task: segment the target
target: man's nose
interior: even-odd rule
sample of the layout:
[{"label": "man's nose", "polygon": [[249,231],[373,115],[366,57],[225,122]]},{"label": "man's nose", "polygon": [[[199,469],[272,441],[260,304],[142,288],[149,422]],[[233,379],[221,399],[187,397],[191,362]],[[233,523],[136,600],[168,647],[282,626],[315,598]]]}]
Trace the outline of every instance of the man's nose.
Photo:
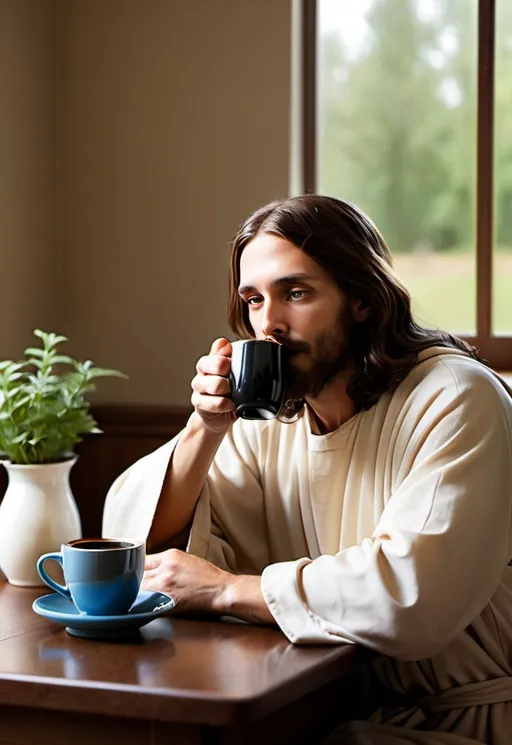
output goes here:
[{"label": "man's nose", "polygon": [[261,332],[264,337],[276,335],[278,336],[284,334],[286,330],[286,323],[281,313],[280,315],[277,305],[272,304],[266,304],[262,320]]}]

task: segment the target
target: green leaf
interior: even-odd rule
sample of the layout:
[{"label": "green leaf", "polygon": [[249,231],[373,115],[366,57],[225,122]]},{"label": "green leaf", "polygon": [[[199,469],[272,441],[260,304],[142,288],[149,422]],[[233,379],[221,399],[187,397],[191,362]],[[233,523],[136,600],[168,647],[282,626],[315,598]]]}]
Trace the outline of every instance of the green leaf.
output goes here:
[{"label": "green leaf", "polygon": [[94,364],[92,360],[87,360],[83,362],[75,362],[75,364],[76,370],[82,374],[85,374]]},{"label": "green leaf", "polygon": [[19,393],[24,389],[24,385],[19,385],[8,390],[5,395],[5,398],[8,399],[13,397]]},{"label": "green leaf", "polygon": [[88,372],[89,380],[98,377],[119,377],[123,378],[128,379],[127,375],[117,370],[113,369],[91,368]]},{"label": "green leaf", "polygon": [[13,438],[12,437],[11,443],[14,444],[25,444],[25,442],[27,442],[29,436],[27,432],[22,432],[17,436]]},{"label": "green leaf", "polygon": [[59,335],[51,333],[50,335],[49,333],[49,342],[52,347],[56,346],[57,345],[68,341],[68,338],[62,335]]},{"label": "green leaf", "polygon": [[65,355],[55,355],[52,359],[52,364],[74,364],[74,360],[70,357]]},{"label": "green leaf", "polygon": [[29,347],[24,350],[24,354],[27,356],[31,355],[37,357],[44,357],[45,353],[43,349],[34,347]]},{"label": "green leaf", "polygon": [[4,376],[10,376],[11,374],[16,372],[22,369],[25,365],[25,363],[23,362],[13,363],[15,362],[9,362],[4,368],[3,372]]},{"label": "green leaf", "polygon": [[35,336],[41,338],[44,344],[45,349],[50,349],[61,343],[68,341],[68,338],[62,335],[58,335],[52,332],[48,333],[44,332],[39,329],[35,329],[33,332]]},{"label": "green leaf", "polygon": [[[119,371],[95,367],[91,360],[79,362],[68,356],[56,354],[56,345],[68,340],[64,336],[36,329],[33,334],[42,340],[43,348],[27,347],[24,361],[16,362],[9,360],[0,362],[0,448],[14,464],[46,463],[60,460],[66,454],[70,454],[85,434],[100,432],[97,423],[89,412],[90,404],[84,396],[96,388],[91,379],[103,376],[127,377]],[[57,374],[53,365],[71,365],[71,369]]]},{"label": "green leaf", "polygon": [[23,377],[24,375],[24,373],[19,372],[15,372],[11,374],[5,379],[9,382],[11,382],[19,379]]},{"label": "green leaf", "polygon": [[31,396],[29,395],[15,402],[11,410],[11,414],[12,413],[18,409],[31,401]]}]

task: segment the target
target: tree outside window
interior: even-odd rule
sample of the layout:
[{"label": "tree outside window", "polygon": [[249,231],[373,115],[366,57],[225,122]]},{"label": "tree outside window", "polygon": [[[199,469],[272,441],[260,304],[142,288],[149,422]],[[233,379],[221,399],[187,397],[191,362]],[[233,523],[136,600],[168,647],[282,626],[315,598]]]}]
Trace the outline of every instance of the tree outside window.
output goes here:
[{"label": "tree outside window", "polygon": [[[412,294],[414,313],[423,324],[445,328],[477,343],[492,364],[512,366],[512,195],[512,1],[500,0],[495,13],[493,0],[316,0],[315,101],[315,137],[315,191],[354,201],[375,221],[394,253],[395,268]],[[483,276],[482,252],[491,253],[494,269],[487,288],[477,290],[478,272]],[[492,53],[495,63],[488,93],[484,54]],[[485,329],[481,308],[486,302],[492,315],[492,327]],[[494,118],[494,128],[485,126],[485,109],[489,100]],[[485,188],[492,192],[487,222],[482,217],[486,201]],[[495,169],[483,155],[490,151],[494,137]],[[477,216],[482,224],[477,232]]]}]

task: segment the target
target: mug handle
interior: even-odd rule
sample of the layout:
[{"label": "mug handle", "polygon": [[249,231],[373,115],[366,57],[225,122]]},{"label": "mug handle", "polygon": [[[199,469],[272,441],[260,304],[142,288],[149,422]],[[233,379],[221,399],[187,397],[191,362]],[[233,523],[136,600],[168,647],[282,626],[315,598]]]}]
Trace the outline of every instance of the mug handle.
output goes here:
[{"label": "mug handle", "polygon": [[62,568],[63,564],[63,560],[62,553],[58,552],[53,553],[48,553],[41,556],[37,562],[37,570],[41,578],[49,587],[62,595],[69,600],[71,600],[71,593],[67,586],[63,586],[56,582],[50,577],[49,577],[44,568],[44,564],[47,560],[52,559],[58,562]]}]

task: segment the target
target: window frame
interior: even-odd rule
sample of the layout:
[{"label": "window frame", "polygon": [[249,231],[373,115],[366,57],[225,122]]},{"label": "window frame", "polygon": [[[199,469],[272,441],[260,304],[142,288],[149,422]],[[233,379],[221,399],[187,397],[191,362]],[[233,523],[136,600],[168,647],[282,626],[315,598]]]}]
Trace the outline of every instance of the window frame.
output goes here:
[{"label": "window frame", "polygon": [[[476,348],[489,365],[497,370],[512,371],[512,335],[497,335],[492,332],[492,297],[493,275],[494,219],[494,110],[496,0],[478,0],[477,120],[477,149],[475,226],[476,252],[476,335],[460,337]],[[301,90],[302,145],[301,152],[302,192],[315,194],[317,183],[317,24],[318,0],[301,0]]]}]

